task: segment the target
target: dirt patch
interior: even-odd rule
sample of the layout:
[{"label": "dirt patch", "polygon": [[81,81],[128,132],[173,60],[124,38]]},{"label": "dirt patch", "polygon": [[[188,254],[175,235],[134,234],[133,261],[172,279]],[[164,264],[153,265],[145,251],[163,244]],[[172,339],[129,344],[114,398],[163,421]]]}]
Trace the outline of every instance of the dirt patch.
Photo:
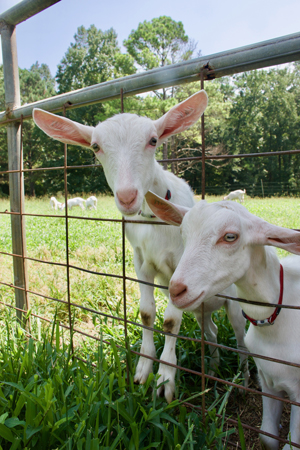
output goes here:
[{"label": "dirt patch", "polygon": [[[246,392],[245,394],[241,394],[235,389],[230,396],[226,411],[226,416],[236,420],[240,417],[241,423],[253,427],[259,430],[262,422],[262,396],[258,394],[254,394]],[[255,431],[244,428],[244,434],[247,450],[253,450],[260,449],[259,434]],[[286,404],[285,403],[281,420],[281,424],[280,437],[284,439],[288,439],[290,415],[290,405]],[[240,442],[238,432],[231,435],[230,440],[233,443],[228,448],[242,448],[236,444]],[[251,388],[260,391],[260,387],[258,382],[253,375],[248,388]],[[279,448],[281,449],[285,444],[280,444]],[[224,392],[224,388],[220,388],[220,392]],[[232,428],[229,423],[227,428]]]}]

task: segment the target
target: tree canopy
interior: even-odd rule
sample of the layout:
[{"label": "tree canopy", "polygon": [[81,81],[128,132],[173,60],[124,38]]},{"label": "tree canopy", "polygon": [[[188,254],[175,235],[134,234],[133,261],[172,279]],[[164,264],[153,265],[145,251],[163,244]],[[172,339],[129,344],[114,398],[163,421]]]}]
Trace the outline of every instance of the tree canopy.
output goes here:
[{"label": "tree canopy", "polygon": [[[206,188],[208,193],[223,194],[233,189],[246,188],[248,194],[253,195],[263,195],[300,195],[300,155],[277,155],[259,159],[250,155],[259,153],[292,150],[299,148],[300,94],[300,62],[288,66],[250,72],[206,82],[205,87],[209,97],[209,105],[205,113],[206,155],[221,157],[206,161]],[[102,32],[93,25],[88,28],[80,26],[57,68],[56,78],[52,77],[47,64],[34,63],[30,69],[20,69],[20,84],[22,104],[136,73],[137,70],[150,70],[190,58],[194,55],[197,45],[186,34],[182,22],[177,22],[165,15],[139,24],[124,41],[126,51],[122,52],[118,44],[116,31],[112,28]],[[24,153],[24,167],[31,169],[63,166],[63,144],[49,139],[31,122],[25,122],[23,139]],[[156,119],[177,103],[182,101],[200,89],[199,83],[192,83],[170,89],[124,99],[124,110]],[[178,136],[170,138],[163,148],[158,149],[157,158],[175,158],[201,156],[202,149],[200,121],[191,128]],[[109,190],[101,165],[89,168],[68,169],[68,189],[70,193],[93,192],[105,192]],[[53,195],[64,190],[63,170],[25,172],[25,187],[27,195]],[[69,110],[66,115],[73,120],[94,126],[99,122],[120,112],[120,100]],[[190,161],[181,161],[166,165],[170,170],[186,179],[198,194],[201,190],[201,159]],[[94,161],[91,151],[85,148],[68,146],[68,166],[92,165]],[[0,170],[7,170],[6,130],[2,127],[0,131]],[[3,71],[0,65],[0,109],[5,110]],[[0,179],[0,195],[8,195],[8,176],[2,175]],[[250,157],[228,160],[221,156],[242,154]]]},{"label": "tree canopy", "polygon": [[141,67],[147,70],[152,69],[156,67],[160,67],[177,62],[181,55],[185,45],[189,41],[188,37],[185,33],[182,22],[176,22],[166,15],[153,19],[149,22],[145,21],[139,24],[137,30],[133,30],[130,34],[127,40],[123,40],[128,52]]}]

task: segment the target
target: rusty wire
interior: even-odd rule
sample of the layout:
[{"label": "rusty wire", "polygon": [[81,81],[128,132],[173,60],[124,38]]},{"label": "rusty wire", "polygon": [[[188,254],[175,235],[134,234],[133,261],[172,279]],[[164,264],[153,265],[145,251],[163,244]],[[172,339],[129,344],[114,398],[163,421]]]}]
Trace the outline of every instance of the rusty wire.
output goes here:
[{"label": "rusty wire", "polygon": [[[68,209],[68,199],[67,176],[67,144],[64,144],[64,182],[65,204],[65,218],[66,240],[66,263],[67,285],[67,293],[68,315],[70,331],[70,339],[72,355],[73,357],[74,351],[72,325],[73,319],[72,321],[71,303],[70,280],[70,274],[69,251],[69,232]],[[63,116],[66,117],[66,105],[64,105],[63,112]]]},{"label": "rusty wire", "polygon": [[[206,413],[205,396],[205,349],[204,336],[204,332],[201,332],[201,369],[202,374],[201,379],[201,386],[203,394],[202,397],[202,417],[204,418]],[[201,117],[201,121],[202,155],[201,154],[202,162],[202,200],[205,199],[205,127],[204,112]],[[202,301],[201,308],[201,330],[204,330],[204,304]],[[201,78],[200,85],[202,91],[204,88],[204,68],[202,68],[201,73]]]},{"label": "rusty wire", "polygon": [[[20,129],[21,138],[20,141],[20,162],[19,169],[20,167],[19,173],[20,181],[19,179],[20,185],[20,221],[21,227],[22,233],[21,231],[22,251],[22,259],[24,274],[25,302],[26,300],[26,310],[29,311],[30,307],[29,303],[28,288],[28,280],[26,256],[26,246],[25,242],[26,236],[24,236],[24,229],[25,229],[23,221],[23,211],[25,192],[24,193],[23,175],[22,171],[23,165],[23,116],[21,116]],[[30,330],[30,316],[28,319],[28,323],[25,324],[27,331]]]},{"label": "rusty wire", "polygon": [[[126,276],[125,241],[125,231],[126,223],[139,223],[155,225],[167,225],[161,222],[141,221],[136,221],[124,219],[88,218],[80,216],[70,216],[68,212],[67,171],[75,168],[96,167],[101,165],[93,165],[67,166],[67,145],[64,146],[64,166],[29,169],[23,169],[23,151],[22,147],[23,125],[23,118],[21,118],[21,137],[20,170],[1,171],[0,175],[18,172],[20,176],[20,193],[22,199],[23,193],[23,173],[28,172],[58,170],[64,170],[65,208],[65,215],[60,216],[47,214],[27,214],[23,209],[21,200],[20,212],[15,213],[7,211],[0,212],[0,214],[20,215],[22,224],[23,217],[29,216],[34,217],[44,217],[64,219],[66,232],[66,263],[61,263],[28,257],[26,253],[26,237],[22,226],[22,255],[5,252],[0,253],[5,255],[22,258],[25,271],[27,260],[41,263],[61,266],[66,268],[67,280],[67,300],[55,298],[30,290],[26,281],[24,289],[11,283],[0,282],[4,286],[25,291],[26,299],[26,309],[22,309],[10,304],[0,301],[2,305],[16,310],[26,314],[29,309],[29,294],[67,305],[69,326],[59,322],[59,326],[69,331],[73,357],[80,359],[75,353],[73,341],[73,333],[109,344],[111,343],[74,327],[72,312],[72,308],[79,308],[92,314],[123,323],[125,340],[127,350],[136,355],[145,357],[159,363],[163,362],[158,358],[154,358],[130,349],[127,336],[127,325],[131,325],[165,335],[169,335],[180,339],[193,341],[201,344],[201,372],[185,368],[177,364],[163,363],[175,368],[201,377],[201,389],[205,390],[206,378],[230,386],[236,387],[251,394],[269,397],[299,407],[300,403],[294,402],[287,398],[281,398],[219,378],[205,373],[204,346],[208,344],[213,347],[223,349],[240,354],[244,354],[278,363],[300,368],[300,364],[293,363],[250,353],[244,350],[231,348],[221,344],[217,344],[206,341],[202,331],[200,340],[166,332],[127,319],[126,286],[127,281],[137,282],[164,289],[169,287],[140,280]],[[69,219],[105,221],[121,223],[122,227],[122,251],[123,255],[122,270],[122,275],[97,272],[72,265],[69,260]],[[123,301],[124,317],[115,316],[98,310],[80,305],[71,301],[70,269],[82,271],[100,276],[118,278],[123,280]],[[255,157],[265,157],[300,153],[300,150],[290,150],[290,151],[232,155],[219,155],[213,156],[205,155],[205,131],[204,127],[205,121],[203,114],[201,120],[202,149],[201,156],[197,157],[168,159],[159,162],[178,162],[188,160],[197,160],[202,161],[202,198],[205,199],[205,161],[213,159],[221,159]],[[260,433],[272,437],[285,444],[290,442],[286,440],[261,431],[242,422],[243,427],[255,433]],[[250,304],[263,305],[259,302],[219,295],[220,297]],[[52,324],[50,319],[31,312],[31,316]],[[206,413],[205,395],[203,393],[201,409],[203,417]],[[122,88],[120,93],[121,105],[121,112],[124,112],[123,90]],[[281,305],[281,308],[300,309],[300,307],[289,305]],[[237,420],[226,417],[227,421],[237,427]],[[202,315],[202,330],[204,329],[204,303],[201,307]],[[201,89],[204,89],[204,77],[202,69],[201,74]],[[69,104],[65,104],[63,112],[64,117]],[[127,379],[129,375],[129,368],[127,363]],[[193,408],[200,408],[194,405],[186,404]],[[267,304],[267,306],[277,306],[277,304]],[[292,443],[297,449],[300,445]],[[229,442],[237,448],[236,444]]]},{"label": "rusty wire", "polygon": [[[156,160],[161,163],[164,162],[173,162],[196,161],[210,160],[225,159],[223,160],[230,159],[248,158],[257,157],[267,157],[272,156],[297,154],[300,153],[300,148],[299,150],[295,149],[295,150],[278,151],[270,152],[261,152],[245,154],[223,155],[202,155],[202,151],[200,156],[190,157],[176,158],[164,159]],[[87,164],[85,165],[60,166],[54,167],[35,168],[27,169],[22,168],[22,172],[36,172],[40,171],[63,170],[77,169],[80,168],[91,168],[102,167],[101,164]],[[0,175],[12,173],[19,173],[19,170],[9,170],[5,171],[0,171]]]}]

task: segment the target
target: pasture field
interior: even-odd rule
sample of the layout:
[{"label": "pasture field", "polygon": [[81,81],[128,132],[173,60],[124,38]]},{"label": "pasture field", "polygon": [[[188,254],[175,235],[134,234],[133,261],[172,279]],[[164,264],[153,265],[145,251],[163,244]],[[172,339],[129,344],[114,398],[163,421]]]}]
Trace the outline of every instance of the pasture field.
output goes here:
[{"label": "pasture field", "polygon": [[[122,239],[120,223],[89,220],[80,220],[84,218],[122,219],[114,203],[113,197],[101,196],[98,200],[98,210],[83,211],[77,207],[68,212],[81,219],[69,219],[69,261],[72,266],[106,274],[122,275]],[[55,263],[66,263],[65,213],[49,209],[49,199],[44,199],[26,199],[25,212],[29,214],[54,214],[56,217],[37,217],[29,216],[25,217],[26,227],[27,255],[32,258]],[[123,315],[123,288],[122,279],[107,276],[101,276],[70,268],[70,289],[72,302],[90,308],[116,315]],[[300,228],[300,200],[296,198],[281,198],[253,199],[246,197],[244,205],[253,213],[274,224],[291,228]],[[67,285],[66,268],[59,265],[52,265],[34,261],[28,261],[29,283],[29,290],[67,302]],[[51,318],[56,310],[60,321],[67,323],[67,308],[65,304],[30,295],[30,303],[33,313]],[[130,319],[136,320],[138,316],[139,300],[139,290],[136,282],[127,282],[127,314]],[[2,214],[0,218],[0,251],[12,253],[11,242],[10,217]],[[0,280],[8,283],[13,282],[12,269],[12,257],[0,254],[1,271]],[[75,309],[76,324],[82,324],[86,332],[94,328],[91,315],[83,310]],[[136,279],[133,263],[133,253],[130,245],[126,240],[126,275]],[[160,323],[165,303],[164,297],[157,288],[156,295],[158,302],[158,326]],[[0,295],[5,302],[14,301],[13,290],[2,286],[0,290]],[[8,200],[0,200],[0,210],[4,211],[9,208]],[[208,202],[221,200],[217,197],[207,197]],[[280,256],[284,256],[284,251],[279,251]]]},{"label": "pasture field", "polygon": [[[1,357],[0,378],[5,381],[0,390],[0,449],[40,448],[42,437],[37,439],[43,429],[44,419],[49,416],[47,409],[53,412],[51,434],[54,445],[45,448],[135,449],[144,448],[178,449],[226,448],[224,442],[226,425],[215,416],[216,411],[223,414],[229,392],[221,392],[214,386],[209,386],[208,400],[211,404],[211,412],[207,419],[206,429],[199,421],[198,415],[181,407],[179,402],[196,395],[194,402],[200,403],[201,379],[189,374],[177,373],[177,400],[169,407],[161,400],[156,404],[147,388],[133,386],[130,372],[131,385],[125,389],[124,362],[127,356],[124,347],[124,328],[122,323],[111,317],[104,317],[77,307],[71,307],[74,328],[93,335],[97,340],[74,333],[73,337],[77,354],[90,362],[86,365],[70,358],[69,331],[53,326],[54,319],[67,327],[69,323],[67,305],[29,293],[31,312],[52,321],[50,325],[44,321],[31,316],[31,330],[33,339],[39,339],[40,344],[24,340],[24,333],[19,327],[15,328],[14,311],[0,306],[0,342],[2,354],[8,353],[10,357]],[[122,275],[122,242],[121,223],[105,221],[85,220],[81,218],[122,219],[111,196],[98,196],[98,210],[81,211],[78,207],[68,213],[81,219],[69,219],[69,261],[72,266],[106,274]],[[25,199],[25,212],[29,214],[52,214],[56,217],[41,217],[25,216],[27,252],[28,257],[50,262],[66,263],[65,217],[63,212],[50,210],[48,199]],[[71,300],[74,304],[106,313],[111,316],[123,317],[123,279],[90,273],[70,268],[70,286]],[[246,196],[244,205],[249,211],[276,225],[300,229],[300,198],[280,198],[252,199]],[[66,267],[28,260],[29,290],[67,302],[67,280]],[[79,414],[76,408],[76,399],[85,397],[90,389],[106,392],[108,405],[112,405],[119,395],[124,401],[117,413],[115,407],[106,413],[103,440],[98,437],[99,414],[85,411]],[[186,340],[177,343],[177,355],[181,366],[201,371],[200,345]],[[139,323],[139,291],[137,282],[127,282],[127,319]],[[219,329],[219,342],[230,347],[236,347],[235,338],[227,318],[222,310],[213,315]],[[232,352],[222,351],[220,377],[231,381],[238,373],[237,356]],[[42,407],[35,392],[36,386],[44,384],[53,393],[57,387],[61,394],[54,393],[56,399],[65,412],[57,416],[57,405],[50,403]],[[0,214],[0,252],[11,252],[11,232],[9,215]],[[201,333],[195,320],[190,313],[184,315],[180,333],[185,336],[200,338]],[[12,256],[0,255],[0,282],[13,283],[12,266]],[[22,393],[26,383],[30,384],[31,406],[40,419],[29,423],[23,408],[27,394]],[[162,329],[166,299],[156,288],[157,310],[156,329]],[[128,324],[128,334],[131,348],[138,351],[141,343],[141,328]],[[130,244],[126,241],[126,275],[136,279],[133,263],[133,254]],[[15,303],[13,290],[2,285],[0,289],[0,301],[10,304]],[[135,415],[129,400],[131,393],[135,398],[136,409],[143,405],[145,414]],[[159,333],[155,333],[155,342],[158,356],[162,350],[164,339]],[[125,440],[117,440],[116,436],[121,434],[120,416],[131,432],[122,431]],[[102,386],[97,376],[95,381],[90,381],[95,375],[91,362],[96,364],[98,372],[103,373]],[[157,416],[153,433],[149,419],[150,411],[158,411]],[[165,444],[153,445],[165,429],[167,437]],[[0,211],[9,210],[9,200],[0,199]],[[132,422],[121,413],[123,407],[135,416]],[[66,397],[70,394],[71,411],[69,421]],[[74,395],[67,391],[71,378],[74,385]],[[221,197],[209,196],[207,202],[219,201]],[[12,416],[25,423],[6,422]],[[62,370],[58,374],[50,369],[51,364]],[[94,415],[93,425],[86,420],[89,414]],[[104,345],[99,339],[113,343],[113,347]],[[148,443],[146,447],[141,445],[141,435]],[[87,446],[88,439],[92,439],[95,447]],[[60,376],[65,392],[58,386]],[[138,428],[138,424],[144,421],[145,428]],[[198,423],[198,432],[190,425]],[[155,379],[150,379],[148,384],[155,385]],[[11,397],[15,399],[10,403],[4,400]],[[209,357],[207,353],[205,363],[209,366]],[[114,345],[121,345],[121,354]],[[92,399],[86,408],[93,408]],[[279,251],[279,256],[285,256],[285,252]],[[72,373],[79,378],[74,382]],[[70,426],[74,433],[70,439]],[[133,356],[132,367],[137,363]],[[101,403],[101,397],[93,400]],[[99,352],[105,357],[99,359]],[[5,438],[9,444],[4,445]],[[31,357],[31,372],[29,361]]]},{"label": "pasture field", "polygon": [[[72,266],[104,274],[122,275],[122,232],[121,223],[105,221],[81,220],[83,218],[121,219],[121,215],[116,207],[112,196],[98,196],[98,210],[83,211],[79,208],[73,208],[69,213],[81,219],[69,219],[69,261]],[[49,198],[39,199],[25,199],[25,212],[29,214],[52,214],[56,217],[39,217],[29,216],[25,217],[26,227],[27,255],[32,258],[57,263],[66,263],[65,217],[63,212],[50,210]],[[118,278],[93,274],[70,268],[70,291],[72,303],[115,316],[123,317],[123,280]],[[300,199],[296,198],[251,198],[246,196],[244,206],[252,213],[276,225],[300,229]],[[67,302],[67,275],[65,267],[28,260],[29,290]],[[99,330],[105,328],[108,335],[123,340],[123,324],[112,319],[103,318],[79,308],[71,308],[76,328],[88,333],[99,335]],[[31,312],[51,320],[55,312],[61,322],[68,326],[68,309],[65,303],[61,303],[31,294],[29,296]],[[126,281],[127,299],[127,318],[139,323],[139,289],[137,283]],[[10,216],[0,214],[0,251],[11,252],[11,239]],[[13,282],[12,265],[12,256],[0,255],[1,270],[0,281],[8,283]],[[162,329],[163,317],[166,301],[162,293],[156,288],[157,314],[156,328]],[[126,275],[136,279],[133,263],[133,254],[130,244],[126,240]],[[14,303],[14,294],[11,288],[0,286],[0,299],[6,303]],[[0,200],[0,211],[9,210],[9,200]],[[33,319],[33,323],[40,329],[47,324]],[[135,339],[139,340],[141,330],[134,328],[133,332]],[[212,202],[221,200],[221,197],[209,196],[206,201]],[[226,330],[221,342],[229,344]],[[190,325],[184,330],[185,319],[181,334],[189,333]],[[163,344],[163,337],[157,336],[159,346]],[[282,250],[277,250],[281,258],[287,254]],[[216,321],[223,317],[223,312],[216,314]],[[185,314],[188,324],[190,321],[190,314]],[[75,339],[80,340],[80,336],[76,335]],[[58,196],[58,200],[64,200]]]}]

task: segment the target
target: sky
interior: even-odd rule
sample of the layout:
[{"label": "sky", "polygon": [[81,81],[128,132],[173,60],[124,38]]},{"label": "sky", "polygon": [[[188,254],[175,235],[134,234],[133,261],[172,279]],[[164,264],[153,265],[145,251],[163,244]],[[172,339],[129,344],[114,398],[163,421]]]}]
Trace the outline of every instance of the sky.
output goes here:
[{"label": "sky", "polygon": [[[140,22],[164,15],[170,16],[174,21],[182,21],[187,35],[198,43],[198,48],[203,56],[212,54],[298,32],[300,31],[300,0],[187,0],[115,0],[111,1],[95,0],[61,0],[61,1],[17,26],[17,39],[19,67],[28,69],[37,61],[48,65],[53,77],[56,73],[57,67],[67,50],[79,26],[83,25],[87,28],[92,24],[104,31],[112,27],[116,30],[120,47],[130,33]],[[19,2],[15,0],[0,0],[0,15]],[[0,55],[0,64],[3,56]]]}]

